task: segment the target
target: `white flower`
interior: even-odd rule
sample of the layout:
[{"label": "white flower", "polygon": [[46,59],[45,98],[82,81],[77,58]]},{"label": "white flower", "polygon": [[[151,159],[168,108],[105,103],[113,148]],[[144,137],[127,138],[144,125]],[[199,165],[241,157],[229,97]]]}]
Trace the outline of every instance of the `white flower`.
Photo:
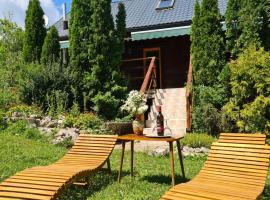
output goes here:
[{"label": "white flower", "polygon": [[145,96],[138,91],[134,90],[132,90],[129,94],[127,100],[126,99],[125,103],[121,108],[122,111],[126,111],[133,115],[142,114],[146,112],[148,108],[148,106],[146,104],[146,100]]}]

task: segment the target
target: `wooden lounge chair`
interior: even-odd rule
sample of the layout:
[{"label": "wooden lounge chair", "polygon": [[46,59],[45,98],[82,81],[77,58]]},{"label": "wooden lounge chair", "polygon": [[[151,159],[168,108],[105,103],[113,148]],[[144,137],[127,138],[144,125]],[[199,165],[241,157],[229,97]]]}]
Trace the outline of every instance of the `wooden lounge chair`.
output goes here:
[{"label": "wooden lounge chair", "polygon": [[0,200],[13,199],[32,199],[39,200],[56,199],[66,187],[86,177],[100,169],[107,162],[109,168],[109,161],[108,159],[114,147],[117,140],[117,136],[98,135],[93,135],[81,134],[72,149],[60,160],[49,166],[34,167],[30,169],[27,169],[14,175],[0,184]]},{"label": "wooden lounge chair", "polygon": [[244,134],[224,133],[220,135],[219,141],[213,144],[209,153],[208,159],[199,174],[191,181],[187,183],[180,184],[170,189],[161,199],[164,200],[240,200],[254,200],[259,198],[264,189],[266,179],[268,172],[270,149],[269,145],[265,145],[265,135],[261,134]]}]

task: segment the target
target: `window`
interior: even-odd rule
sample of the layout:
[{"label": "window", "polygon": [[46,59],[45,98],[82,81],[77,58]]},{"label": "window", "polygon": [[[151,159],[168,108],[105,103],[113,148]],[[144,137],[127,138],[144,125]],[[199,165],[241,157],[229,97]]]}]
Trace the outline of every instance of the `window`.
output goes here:
[{"label": "window", "polygon": [[158,4],[156,9],[158,10],[162,10],[172,8],[174,4],[175,0],[160,0]]}]

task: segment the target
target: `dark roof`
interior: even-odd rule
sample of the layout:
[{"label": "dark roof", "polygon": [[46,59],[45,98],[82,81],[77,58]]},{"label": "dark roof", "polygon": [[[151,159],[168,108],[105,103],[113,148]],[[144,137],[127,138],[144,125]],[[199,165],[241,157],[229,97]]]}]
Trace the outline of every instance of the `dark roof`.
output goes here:
[{"label": "dark roof", "polygon": [[[159,0],[124,0],[120,2],[124,3],[126,8],[127,16],[126,22],[128,31],[139,31],[155,29],[162,28],[167,28],[171,27],[180,26],[190,25],[193,16],[195,0],[175,0],[174,6],[172,9],[162,10],[156,10]],[[61,18],[55,25],[59,32],[60,37],[65,37],[68,35],[68,31],[63,29],[62,22]],[[221,14],[224,15],[226,8],[227,0],[219,0],[219,6]],[[119,1],[110,4],[112,5],[112,13],[115,18],[118,11],[118,5]],[[69,19],[70,15],[68,14],[67,18]]]}]

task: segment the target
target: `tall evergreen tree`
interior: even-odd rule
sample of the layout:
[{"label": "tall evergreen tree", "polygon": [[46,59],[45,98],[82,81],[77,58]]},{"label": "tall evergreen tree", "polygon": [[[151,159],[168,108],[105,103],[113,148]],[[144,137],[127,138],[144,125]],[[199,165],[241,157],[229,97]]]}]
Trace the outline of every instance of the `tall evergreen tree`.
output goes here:
[{"label": "tall evergreen tree", "polygon": [[[197,57],[198,61],[194,60],[193,62],[194,72],[194,79],[195,83],[200,85],[211,86],[215,84],[218,80],[218,76],[225,64],[226,59],[225,52],[225,46],[221,22],[221,16],[219,12],[218,4],[218,0],[203,0],[201,4],[200,14],[199,19],[199,31],[201,36],[200,38],[199,44],[196,48],[196,52],[201,56]],[[196,26],[196,22],[193,27],[193,33],[198,27],[194,28]]]},{"label": "tall evergreen tree", "polygon": [[78,70],[81,74],[84,71],[88,71],[90,70],[90,66],[88,56],[88,42],[87,42],[91,33],[92,33],[91,28],[91,21],[92,21],[91,17],[92,13],[91,2],[93,0],[73,0],[72,3],[70,23],[69,31],[70,41],[70,46],[69,50],[70,56],[70,61],[72,66],[74,70]]},{"label": "tall evergreen tree", "polygon": [[120,2],[118,5],[118,12],[116,16],[116,31],[117,37],[119,44],[119,50],[117,50],[121,53],[121,57],[123,53],[124,53],[125,47],[124,39],[125,39],[127,31],[126,30],[126,11],[124,3]]},{"label": "tall evergreen tree", "polygon": [[114,23],[113,18],[111,14],[111,0],[91,0],[91,4],[94,9],[93,10],[91,21],[92,21],[91,26],[92,33],[90,34],[89,39],[88,53],[91,67],[91,72],[89,76],[87,76],[87,82],[95,95],[98,91],[103,92],[110,87],[110,83],[112,70],[114,68],[113,63],[116,63],[114,59],[119,59],[112,56],[115,55],[114,48],[116,40],[114,32]]},{"label": "tall evergreen tree", "polygon": [[[193,70],[195,75],[197,63],[200,62],[201,52],[202,54],[200,43],[202,35],[201,36],[200,27],[200,5],[198,1],[195,2],[194,11],[194,16],[192,20],[191,35],[191,51]],[[195,81],[194,82],[195,84]]]},{"label": "tall evergreen tree", "polygon": [[57,30],[54,25],[53,27],[51,27],[46,36],[45,39],[42,50],[41,58],[41,62],[44,64],[52,63],[55,62],[59,61],[60,54],[60,50],[59,35]]},{"label": "tall evergreen tree", "polygon": [[228,3],[226,12],[225,16],[226,30],[226,36],[227,50],[231,53],[231,57],[234,59],[235,59],[238,53],[239,49],[238,41],[239,37],[241,34],[241,30],[238,25],[239,25],[239,19],[240,15],[239,15],[241,8],[241,0],[229,0]]},{"label": "tall evergreen tree", "polygon": [[44,13],[40,5],[40,4],[39,0],[30,0],[29,3],[28,8],[26,12],[25,27],[24,42],[23,53],[24,59],[27,63],[28,62],[40,61],[43,43],[46,35],[45,21],[43,20]]},{"label": "tall evergreen tree", "polygon": [[240,14],[239,27],[242,31],[242,33],[239,39],[239,43],[240,43],[242,50],[251,44],[255,44],[257,46],[262,46],[267,50],[269,49],[270,45],[270,12],[269,14],[270,8],[270,3],[269,1],[261,0],[246,0],[242,2],[242,8]]}]

